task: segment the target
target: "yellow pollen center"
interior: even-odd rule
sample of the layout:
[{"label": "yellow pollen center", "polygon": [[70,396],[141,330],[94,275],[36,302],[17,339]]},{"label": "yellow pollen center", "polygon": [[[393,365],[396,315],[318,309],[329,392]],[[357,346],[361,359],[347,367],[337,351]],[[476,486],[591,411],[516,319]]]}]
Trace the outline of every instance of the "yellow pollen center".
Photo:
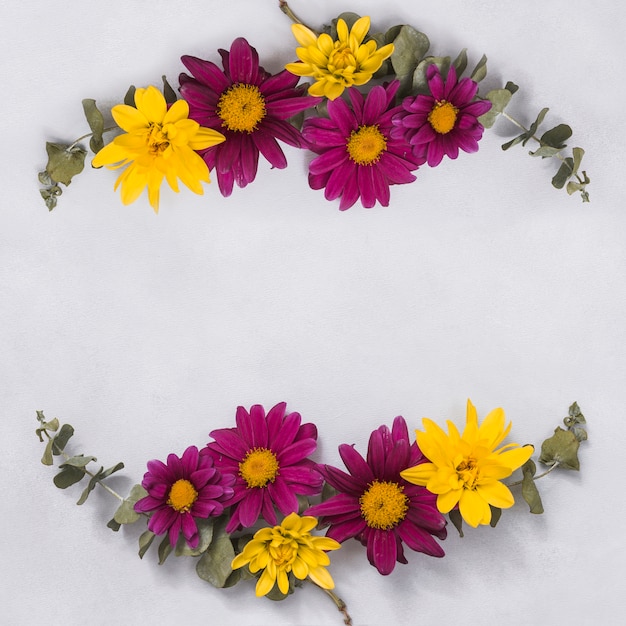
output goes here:
[{"label": "yellow pollen center", "polygon": [[276,456],[271,450],[264,448],[255,448],[248,451],[244,460],[239,465],[239,473],[246,482],[249,488],[260,487],[265,487],[267,483],[274,481],[279,469],[279,465]]},{"label": "yellow pollen center", "polygon": [[347,143],[347,150],[351,159],[356,163],[360,165],[371,165],[379,160],[381,155],[386,149],[387,144],[384,136],[379,130],[377,125],[371,126],[362,126],[352,132]]},{"label": "yellow pollen center", "polygon": [[167,504],[175,510],[181,513],[188,512],[199,495],[191,482],[185,479],[178,479],[172,486],[169,493]]},{"label": "yellow pollen center", "polygon": [[454,128],[457,118],[458,108],[445,100],[437,101],[428,116],[428,120],[432,128],[439,134],[447,134]]},{"label": "yellow pollen center", "polygon": [[147,140],[149,152],[156,156],[162,153],[168,148],[170,144],[168,136],[163,130],[163,125],[151,122],[148,128],[148,136]]},{"label": "yellow pollen center", "polygon": [[278,568],[289,566],[293,563],[297,555],[297,545],[294,541],[287,543],[282,543],[278,545],[272,545],[276,542],[272,542],[269,547],[269,552],[271,557],[275,564]]},{"label": "yellow pollen center", "polygon": [[254,85],[240,83],[232,86],[220,96],[217,106],[217,114],[222,120],[225,127],[231,131],[252,133],[266,115],[265,100],[259,89]]},{"label": "yellow pollen center", "polygon": [[405,518],[408,507],[408,499],[403,491],[403,487],[395,482],[381,481],[375,480],[359,499],[361,513],[369,527],[388,530],[392,528]]},{"label": "yellow pollen center", "polygon": [[356,69],[357,61],[351,49],[348,45],[337,42],[335,44],[335,48],[329,57],[328,65],[330,70],[343,70],[349,68]]},{"label": "yellow pollen center", "polygon": [[472,489],[474,488],[478,477],[479,469],[475,459],[471,457],[466,457],[456,468],[456,470],[460,481],[464,483],[465,488]]}]

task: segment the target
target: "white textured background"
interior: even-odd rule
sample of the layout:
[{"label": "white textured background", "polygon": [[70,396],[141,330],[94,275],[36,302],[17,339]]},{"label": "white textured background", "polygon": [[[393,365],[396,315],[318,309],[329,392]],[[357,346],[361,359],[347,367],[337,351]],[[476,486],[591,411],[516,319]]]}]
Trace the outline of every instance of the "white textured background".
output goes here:
[{"label": "white textured background", "polygon": [[207,442],[211,429],[233,425],[235,406],[282,401],[320,427],[317,460],[339,465],[337,446],[347,441],[364,451],[370,431],[401,413],[415,429],[423,416],[463,422],[466,399],[471,396],[481,415],[498,405],[506,409],[516,441],[538,443],[549,435],[576,399],[589,420],[590,441],[581,447],[581,473],[555,473],[539,483],[547,514],[531,517],[522,501],[505,513],[498,528],[471,531],[461,540],[452,528],[441,560],[406,551],[410,562],[383,578],[367,563],[364,550],[353,540],[333,556],[332,573],[357,625],[416,624],[519,624],[618,625],[626,607],[623,590],[624,532],[623,470],[625,390],[625,215],[623,40],[626,10],[620,1],[534,0],[292,2],[293,9],[314,26],[347,9],[370,15],[381,28],[409,22],[430,35],[433,53],[454,55],[466,46],[474,63],[484,51],[489,58],[488,89],[512,79],[521,86],[508,110],[528,124],[544,105],[552,109],[546,121],[573,125],[573,144],[585,147],[591,205],[550,187],[555,163],[530,159],[519,146],[504,154],[499,147],[515,130],[502,120],[485,136],[478,154],[419,171],[419,183],[392,189],[391,207],[342,212],[306,185],[306,156],[288,148],[289,169],[281,171],[262,165],[255,184],[223,200],[215,183],[203,195],[163,193],[160,215],[154,215],[145,198],[126,208],[112,190],[116,173],[87,171],[76,179],[50,215],[39,197],[36,175],[46,165],[45,140],[71,140],[86,132],[80,101],[90,96],[106,107],[119,101],[129,85],[157,84],[163,72],[176,84],[182,53],[217,60],[216,50],[245,35],[272,72],[293,59],[294,40],[275,0],[95,1],[23,0],[0,7],[0,140],[0,411],[3,439],[0,531],[3,538],[0,595],[4,624],[160,624],[324,625],[342,622],[323,592],[308,586],[280,605],[255,597],[252,583],[220,592],[195,576],[193,561],[173,558],[159,568],[151,551],[141,562],[136,554],[137,527],[115,534],[105,527],[117,503],[100,489],[81,507],[74,506],[81,487],[59,492],[52,484],[53,471],[38,463],[43,447],[34,436],[36,409],[76,426],[71,451],[95,455],[107,467],[122,459],[127,467],[111,484],[123,493],[144,474],[146,461]]}]

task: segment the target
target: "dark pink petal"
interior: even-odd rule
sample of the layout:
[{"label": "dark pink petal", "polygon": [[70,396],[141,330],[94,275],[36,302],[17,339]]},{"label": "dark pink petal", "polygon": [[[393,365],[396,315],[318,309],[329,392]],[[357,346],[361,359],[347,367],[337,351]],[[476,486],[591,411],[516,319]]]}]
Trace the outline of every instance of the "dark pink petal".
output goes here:
[{"label": "dark pink petal", "polygon": [[261,514],[264,519],[271,524],[274,525],[278,522],[277,521],[273,503],[269,492],[267,489],[263,489],[262,492],[263,499],[262,504]]},{"label": "dark pink petal", "polygon": [[333,170],[339,166],[348,159],[348,154],[346,148],[344,146],[336,148],[332,148],[314,159],[309,166],[309,170],[311,174],[319,174]]},{"label": "dark pink petal", "polygon": [[444,82],[438,68],[434,63],[427,68],[426,77],[430,91],[435,100],[442,100],[446,98],[444,86]]},{"label": "dark pink petal", "polygon": [[[357,478],[331,466],[325,465],[320,467],[320,470],[329,484],[340,492],[346,493],[360,497],[364,492],[367,487],[367,480]],[[369,482],[373,481],[373,475],[372,477]]]},{"label": "dark pink petal", "polygon": [[388,206],[390,201],[390,192],[389,185],[382,172],[376,165],[370,167],[374,193],[379,203],[383,206]]},{"label": "dark pink petal", "polygon": [[235,83],[253,84],[258,75],[259,61],[257,52],[245,39],[240,37],[234,40],[230,48],[229,61],[229,72],[231,80]]},{"label": "dark pink petal", "polygon": [[345,444],[339,445],[339,453],[349,472],[355,477],[364,483],[371,483],[376,477],[361,455],[352,446]]},{"label": "dark pink petal", "polygon": [[[231,169],[221,171],[217,170],[218,184],[221,194],[225,197],[229,197],[232,193],[234,182],[234,175]],[[217,166],[217,160],[216,163]]]},{"label": "dark pink petal", "polygon": [[175,510],[168,506],[164,506],[153,513],[148,521],[148,528],[153,532],[158,535],[164,534],[176,520],[179,515]]},{"label": "dark pink petal", "polygon": [[[455,66],[451,65],[448,71],[445,84],[444,95],[445,100],[452,101],[451,94],[453,90],[457,84],[457,78]],[[468,78],[464,80],[469,80]]]},{"label": "dark pink petal", "polygon": [[308,144],[308,148],[316,152],[317,152],[323,149],[340,146],[345,146],[346,140],[344,136],[336,129],[329,130],[320,128],[312,128],[306,129],[303,130],[303,135]]},{"label": "dark pink petal", "polygon": [[169,493],[171,486],[170,484],[160,483],[156,483],[146,490],[148,490],[151,496],[156,499],[164,500]]},{"label": "dark pink petal", "polygon": [[478,90],[478,84],[469,78],[464,78],[455,85],[451,91],[448,98],[451,103],[458,107],[462,106],[472,101]]},{"label": "dark pink petal", "polygon": [[173,548],[176,544],[181,531],[182,523],[182,516],[178,513],[176,513],[176,516],[172,524],[169,528],[168,532],[170,544]]},{"label": "dark pink petal", "polygon": [[385,452],[383,440],[383,435],[379,428],[371,433],[368,444],[367,459],[367,463],[370,467],[374,475],[378,478],[383,478],[385,470]]},{"label": "dark pink petal", "polygon": [[276,453],[279,464],[281,467],[291,465],[300,461],[315,451],[317,444],[315,440],[311,439],[306,439],[297,441],[281,450]]},{"label": "dark pink petal", "polygon": [[241,144],[239,138],[232,133],[226,133],[227,140],[223,143],[218,145],[216,151],[216,169],[218,174],[231,172],[234,163],[239,159]]},{"label": "dark pink petal", "polygon": [[277,119],[284,120],[289,118],[316,105],[321,99],[306,96],[300,97],[292,97],[274,101],[266,100],[266,106],[267,114]]},{"label": "dark pink petal", "polygon": [[[242,440],[242,439],[236,430],[231,428],[221,429],[212,431],[210,435],[218,443],[220,448],[230,457],[238,461],[242,460],[251,446]],[[210,449],[214,446],[212,444],[208,444]]]},{"label": "dark pink petal", "polygon": [[365,520],[360,515],[358,516],[332,525],[329,529],[326,534],[327,537],[334,539],[340,543],[342,543],[350,538],[356,537],[367,528]]},{"label": "dark pink petal", "polygon": [[268,412],[266,418],[268,430],[268,437],[269,445],[271,446],[281,429],[283,422],[283,418],[285,414],[286,404],[285,402],[280,402],[271,408]]},{"label": "dark pink petal", "polygon": [[193,518],[189,513],[180,514],[181,520],[182,531],[184,536],[187,540],[189,544],[192,548],[198,546],[198,531],[196,523]]},{"label": "dark pink petal", "polygon": [[268,483],[267,488],[269,494],[273,502],[281,512],[285,516],[298,511],[298,501],[294,492],[280,476],[277,476],[273,483]]},{"label": "dark pink petal", "polygon": [[478,100],[465,106],[461,110],[462,114],[467,114],[471,115],[475,117],[479,117],[490,110],[492,105],[490,101],[486,100]]},{"label": "dark pink petal", "polygon": [[216,92],[220,94],[231,86],[232,83],[214,63],[202,60],[196,57],[186,55],[180,58],[183,64],[196,79]]},{"label": "dark pink petal", "polygon": [[287,415],[282,421],[282,425],[280,430],[272,441],[270,441],[270,447],[276,454],[293,443],[300,427],[301,417],[299,413],[295,412]]},{"label": "dark pink petal", "polygon": [[235,419],[238,432],[241,438],[244,442],[248,450],[254,448],[254,435],[252,423],[249,412],[242,406],[237,406]]},{"label": "dark pink petal", "polygon": [[150,496],[146,496],[135,503],[134,508],[135,512],[148,512],[156,509],[164,505],[163,499],[157,498]]},{"label": "dark pink petal", "polygon": [[159,480],[168,483],[172,481],[173,475],[171,471],[164,463],[159,460],[151,460],[147,462],[148,473],[149,473]]},{"label": "dark pink petal", "polygon": [[314,190],[324,189],[331,174],[330,170],[329,172],[323,172],[325,173],[315,175],[309,174],[308,178],[309,186]]},{"label": "dark pink petal", "polygon": [[301,425],[295,438],[295,442],[304,439],[312,439],[317,440],[318,434],[317,427],[312,423],[305,423]]},{"label": "dark pink petal", "polygon": [[197,490],[202,488],[206,486],[209,481],[214,477],[217,471],[213,466],[208,468],[194,471],[189,475],[189,479],[193,484]]},{"label": "dark pink petal", "polygon": [[374,184],[372,178],[372,167],[368,166],[359,166],[357,169],[357,179],[362,205],[366,208],[371,208],[375,206],[376,202],[376,197],[374,189]]},{"label": "dark pink petal", "polygon": [[331,172],[326,185],[325,198],[328,200],[334,200],[342,195],[346,184],[355,173],[356,165],[350,159],[342,163]]},{"label": "dark pink petal", "polygon": [[240,523],[245,527],[251,527],[257,520],[260,514],[263,500],[263,489],[259,488],[252,488],[247,490],[246,496],[248,496],[240,502],[237,509]]},{"label": "dark pink petal", "polygon": [[212,516],[219,516],[223,511],[223,507],[221,504],[214,500],[203,501],[197,500],[190,511],[194,517],[205,519]]},{"label": "dark pink petal", "polygon": [[284,121],[265,118],[261,123],[261,128],[272,135],[277,139],[295,147],[302,147],[303,143],[302,137],[299,131],[292,126],[291,124]]},{"label": "dark pink petal", "polygon": [[197,469],[199,457],[198,450],[197,446],[189,446],[184,452],[181,458],[181,464],[184,477],[188,477]]},{"label": "dark pink petal", "polygon": [[280,469],[280,476],[288,483],[298,483],[304,485],[312,484],[318,486],[322,479],[321,476],[314,466],[301,466],[290,466]]},{"label": "dark pink petal", "polygon": [[254,143],[262,155],[270,162],[272,166],[279,169],[283,169],[287,167],[287,160],[282,150],[275,139],[270,134],[266,133],[261,129],[258,129],[252,136]]},{"label": "dark pink petal", "polygon": [[445,530],[446,523],[443,517],[434,507],[417,505],[412,500],[407,514],[406,519],[418,526],[431,533],[437,533],[442,530]]},{"label": "dark pink petal", "polygon": [[387,575],[391,573],[395,567],[397,554],[397,540],[394,532],[380,529],[370,529],[371,531],[367,544],[367,555],[371,564],[375,566],[381,575]]},{"label": "dark pink petal", "polygon": [[250,422],[252,429],[252,448],[268,448],[268,434],[267,423],[265,417],[265,412],[263,406],[259,405],[253,405],[250,410]]},{"label": "dark pink petal", "polygon": [[363,114],[364,98],[360,91],[356,87],[352,87],[347,90],[350,98],[352,109],[356,118],[359,122],[363,122]]},{"label": "dark pink petal", "polygon": [[402,416],[398,416],[393,420],[391,435],[392,433],[392,439],[394,442],[401,441],[405,441],[410,442],[409,434],[408,429],[406,422]]},{"label": "dark pink petal", "polygon": [[349,137],[352,131],[357,130],[359,124],[354,114],[350,109],[347,103],[343,100],[339,98],[328,103],[328,113],[331,119],[337,126],[340,131],[347,137]]},{"label": "dark pink petal", "polygon": [[262,82],[259,88],[262,94],[266,97],[279,92],[294,88],[299,83],[299,77],[285,70],[271,76]]},{"label": "dark pink petal", "polygon": [[361,516],[359,498],[353,495],[340,493],[319,504],[313,506],[306,510],[305,514],[317,517],[324,516],[346,516],[349,518],[356,516]]},{"label": "dark pink petal", "polygon": [[436,138],[428,144],[427,159],[428,164],[430,167],[434,167],[438,165],[442,160],[444,155],[444,151],[443,142]]},{"label": "dark pink petal", "polygon": [[363,110],[362,121],[363,125],[374,125],[378,123],[381,116],[385,111],[387,107],[387,97],[385,89],[381,86],[376,86],[371,89],[366,99]]},{"label": "dark pink petal", "polygon": [[[357,177],[355,171],[353,171],[352,175],[349,176],[344,185],[340,203],[339,210],[343,211],[348,209],[354,205],[360,196]],[[355,170],[356,167],[353,163],[352,167]]]},{"label": "dark pink petal", "polygon": [[409,170],[406,161],[387,151],[381,158],[377,165],[378,168],[391,184],[403,184],[412,182],[417,178]]},{"label": "dark pink petal", "polygon": [[411,549],[436,557],[442,557],[446,554],[441,547],[429,533],[405,519],[395,528],[398,535]]}]

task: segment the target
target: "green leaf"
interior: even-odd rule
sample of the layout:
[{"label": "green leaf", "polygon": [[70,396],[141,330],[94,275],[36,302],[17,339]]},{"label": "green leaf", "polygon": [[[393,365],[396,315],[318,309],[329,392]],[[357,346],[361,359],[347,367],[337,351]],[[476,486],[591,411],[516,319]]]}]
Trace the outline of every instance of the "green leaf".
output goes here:
[{"label": "green leaf", "polygon": [[41,433],[48,430],[55,432],[59,429],[59,419],[55,418],[48,422],[46,422],[43,412],[37,410],[37,418],[41,425],[35,432],[41,442],[45,441],[44,440]]},{"label": "green leaf", "polygon": [[115,519],[111,519],[107,524],[107,527],[114,531],[114,532],[118,532],[121,527],[121,523],[120,525]]},{"label": "green leaf", "polygon": [[67,466],[58,473],[53,479],[54,484],[61,489],[65,489],[81,480],[85,475],[85,470],[74,466]]},{"label": "green leaf", "polygon": [[180,536],[176,546],[175,553],[176,556],[198,556],[204,553],[212,542],[215,523],[215,518],[210,518],[208,519],[196,519],[199,536],[199,545],[195,548],[190,548],[185,539],[182,535]]},{"label": "green leaf", "polygon": [[485,98],[491,102],[492,106],[490,110],[478,118],[479,123],[483,125],[486,128],[491,128],[495,122],[497,118],[504,110],[509,103],[512,97],[512,95],[510,91],[506,89],[497,89],[491,91],[486,94]]},{"label": "green leaf", "polygon": [[538,115],[535,121],[530,127],[528,131],[524,134],[524,138],[521,145],[525,146],[528,141],[534,136],[549,110],[550,109],[546,107],[541,110]]},{"label": "green leaf", "polygon": [[242,570],[247,568],[239,568],[238,570],[233,570],[226,580],[222,588],[228,588],[233,586],[237,584],[242,578]]},{"label": "green leaf", "polygon": [[502,145],[501,148],[505,151],[523,141],[526,137],[526,133],[524,133],[520,135]]},{"label": "green leaf", "polygon": [[141,560],[149,548],[156,536],[152,531],[146,529],[140,536],[138,541],[139,545],[139,549],[138,553]]},{"label": "green leaf", "polygon": [[338,492],[333,486],[326,482],[324,482],[321,494],[321,501],[323,502],[334,496],[338,494]]},{"label": "green leaf", "polygon": [[516,93],[520,87],[511,81],[508,81],[505,86],[505,90],[506,88],[512,95]]},{"label": "green leaf", "polygon": [[583,424],[587,422],[579,407],[576,401],[569,408],[568,413],[568,417],[564,418],[564,424],[569,427],[573,426],[577,424]]},{"label": "green leaf", "polygon": [[584,150],[579,147],[575,147],[572,149],[573,159],[573,174],[577,174],[583,158],[584,154]]},{"label": "green leaf", "polygon": [[575,426],[570,429],[571,431],[579,442],[580,442],[584,441],[588,439],[588,435],[586,430],[577,426]]},{"label": "green leaf", "polygon": [[463,522],[461,514],[458,508],[453,508],[448,515],[450,520],[457,530],[461,538],[464,537],[463,528]]},{"label": "green leaf", "polygon": [[91,478],[87,486],[83,491],[78,501],[77,500],[77,505],[82,505],[86,501],[88,497],[91,492],[102,478],[101,473],[104,467],[101,467],[99,471],[94,475]]},{"label": "green leaf", "polygon": [[116,465],[107,469],[102,472],[102,477],[103,479],[108,477],[114,473],[124,468],[124,463],[119,461]]},{"label": "green leaf", "polygon": [[532,459],[529,459],[522,467],[523,476],[522,485],[522,495],[525,501],[528,503],[531,513],[536,514],[542,514],[544,511],[542,503],[534,478],[536,471],[536,465]]},{"label": "green leaf", "polygon": [[159,545],[158,550],[159,565],[162,565],[166,560],[173,550],[173,548],[170,543],[168,534],[166,534],[164,538]]},{"label": "green leaf", "polygon": [[68,442],[74,433],[74,428],[69,424],[63,424],[60,430],[54,438],[53,453],[55,455],[60,455],[65,448]]},{"label": "green leaf", "polygon": [[82,99],[82,105],[87,121],[92,132],[92,136],[90,140],[90,148],[94,154],[98,152],[104,147],[104,143],[102,135],[104,128],[104,119],[102,114],[97,107],[94,99]]},{"label": "green leaf", "polygon": [[467,66],[468,60],[467,53],[467,49],[463,48],[452,64],[455,68],[458,77],[460,78],[464,72]]},{"label": "green leaf", "polygon": [[223,588],[233,571],[231,565],[232,561],[235,556],[235,551],[229,535],[225,532],[226,518],[221,518],[215,523],[213,540],[205,553],[199,560],[196,567],[196,571],[199,577],[216,587]]},{"label": "green leaf", "polygon": [[53,181],[62,183],[67,186],[71,183],[72,177],[80,173],[84,168],[84,164],[86,153],[84,149],[78,146],[46,142],[46,149],[48,156],[48,161],[46,169]]},{"label": "green leaf", "polygon": [[287,594],[283,594],[276,583],[272,589],[265,597],[271,600],[276,601],[281,601],[287,598],[291,594],[295,591],[295,578],[291,571],[288,575],[289,587]]},{"label": "green leaf", "polygon": [[491,505],[489,505],[491,510],[491,514],[490,527],[495,528],[501,517],[502,511],[503,510],[499,508]]},{"label": "green leaf", "polygon": [[51,186],[55,183],[54,182],[47,171],[45,170],[38,173],[38,179],[40,183],[41,184],[45,186]]},{"label": "green leaf", "polygon": [[123,103],[127,105],[136,108],[134,96],[135,98],[135,95],[136,89],[134,85],[130,85],[124,97],[123,102]]},{"label": "green leaf", "polygon": [[177,95],[176,93],[167,80],[165,75],[162,76],[163,86],[163,92],[166,103],[171,104],[175,103],[178,99]]},{"label": "green leaf", "polygon": [[403,25],[393,42],[394,44],[394,51],[390,58],[393,69],[395,73],[398,77],[405,76],[414,72],[420,60],[424,57],[430,46],[430,42],[427,36],[408,25]]},{"label": "green leaf", "polygon": [[580,466],[577,454],[580,443],[572,432],[568,430],[564,430],[560,427],[557,427],[553,436],[543,442],[541,449],[540,462],[546,465],[551,466],[557,463],[563,468],[568,469],[579,470]]},{"label": "green leaf", "polygon": [[69,458],[62,464],[58,467],[62,468],[70,466],[72,467],[83,468],[89,463],[93,461],[97,461],[97,458],[92,456],[85,456],[80,454]]},{"label": "green leaf", "polygon": [[572,133],[571,127],[565,124],[560,124],[555,127],[547,131],[541,136],[540,140],[542,144],[556,148],[560,150],[566,147],[565,141],[571,137]]},{"label": "green leaf", "polygon": [[390,44],[388,43],[393,43],[396,38],[402,29],[403,25],[395,25],[387,30],[384,36],[384,40],[383,45]]},{"label": "green leaf", "polygon": [[483,53],[483,55],[475,67],[471,74],[470,78],[477,83],[481,81],[486,77],[487,73],[487,57]]},{"label": "green leaf", "polygon": [[552,157],[559,153],[561,150],[561,148],[554,147],[546,145],[541,145],[538,149],[534,151],[529,151],[529,155],[536,157],[541,157],[545,158]]},{"label": "green leaf", "polygon": [[53,459],[52,448],[53,440],[49,439],[46,444],[45,448],[44,453],[41,460],[42,464],[49,466],[52,466],[54,462]]},{"label": "green leaf", "polygon": [[140,485],[136,484],[132,488],[129,495],[121,504],[115,512],[113,519],[120,524],[131,524],[137,521],[142,516],[134,510],[134,504],[147,495],[147,491]]},{"label": "green leaf", "polygon": [[568,157],[565,158],[554,177],[552,179],[552,184],[555,188],[560,189],[564,187],[566,183],[572,175],[574,162],[572,158]]}]

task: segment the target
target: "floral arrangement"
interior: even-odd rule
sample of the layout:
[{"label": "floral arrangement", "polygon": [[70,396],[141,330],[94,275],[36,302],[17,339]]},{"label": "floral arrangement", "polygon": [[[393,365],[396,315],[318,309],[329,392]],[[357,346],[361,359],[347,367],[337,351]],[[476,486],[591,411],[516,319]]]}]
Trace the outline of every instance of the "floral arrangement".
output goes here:
[{"label": "floral arrangement", "polygon": [[[559,161],[551,185],[588,200],[589,176],[580,168],[584,152],[579,146],[565,152],[572,130],[564,123],[540,132],[548,110],[544,107],[528,129],[505,111],[518,87],[512,82],[481,95],[478,86],[488,73],[484,55],[469,73],[466,49],[455,56],[431,56],[428,36],[408,25],[397,25],[382,33],[371,30],[370,18],[345,12],[318,32],[304,24],[283,0],[278,5],[290,19],[297,46],[284,70],[272,75],[263,68],[256,49],[242,37],[220,51],[221,67],[213,61],[183,55],[178,94],[163,76],[163,86],[130,87],[122,102],[103,114],[91,98],[82,102],[90,132],[71,143],[47,143],[48,164],[39,175],[44,202],[52,211],[63,189],[83,170],[88,150],[80,143],[88,138],[92,167],[120,170],[114,186],[126,206],[146,192],[151,206],[157,213],[162,183],[178,193],[180,184],[201,195],[212,174],[223,197],[255,181],[261,156],[278,170],[288,167],[281,143],[315,153],[309,164],[308,185],[344,211],[359,203],[365,208],[390,205],[392,186],[418,181],[418,171],[478,150],[483,133],[502,118],[522,131],[502,146],[537,144],[531,156]],[[91,469],[96,457],[67,451],[74,428],[37,412],[39,440],[46,443],[42,463],[52,465],[61,458],[53,483],[62,490],[87,480],[77,504],[83,504],[98,485],[121,502],[107,526],[113,530],[142,521],[148,525],[139,538],[139,556],[143,558],[158,537],[157,558],[160,565],[171,555],[193,557],[198,576],[220,589],[255,579],[256,595],[282,601],[307,581],[321,588],[334,600],[346,624],[352,623],[346,604],[335,592],[329,564],[346,540],[355,539],[363,545],[369,564],[385,577],[407,561],[405,549],[440,558],[450,522],[462,537],[466,527],[496,526],[503,511],[513,506],[516,487],[535,515],[544,512],[536,481],[557,468],[579,470],[578,447],[587,437],[585,419],[575,402],[563,422],[541,445],[538,461],[549,469],[536,476],[535,446],[506,442],[511,428],[502,409],[494,409],[481,421],[469,400],[463,429],[448,420],[446,429],[426,418],[413,437],[401,416],[371,432],[365,454],[347,442],[338,447],[345,469],[313,461],[319,432],[280,402],[267,411],[260,405],[236,409],[235,425],[213,430],[203,448],[193,445],[162,460],[150,460],[142,481],[125,497],[115,492],[105,480],[125,466]],[[518,471],[522,478],[504,483]]]},{"label": "floral arrangement", "polygon": [[[66,448],[75,428],[37,412],[39,441],[46,442],[42,463],[53,466],[55,456],[63,458],[53,483],[62,490],[89,478],[77,504],[83,504],[98,484],[121,502],[107,526],[114,531],[144,519],[148,527],[139,537],[139,557],[143,557],[158,536],[158,562],[162,565],[171,553],[195,558],[197,575],[219,589],[256,578],[256,595],[283,601],[307,580],[325,591],[334,600],[347,625],[352,623],[346,603],[333,591],[335,584],[329,570],[330,554],[351,538],[364,545],[368,562],[383,575],[391,575],[397,563],[408,564],[404,548],[441,558],[449,520],[463,537],[464,526],[497,525],[503,510],[515,505],[511,488],[519,486],[531,513],[543,514],[543,505],[535,481],[558,468],[579,470],[578,449],[586,438],[585,418],[576,402],[570,406],[567,418],[542,445],[538,461],[549,468],[538,476],[533,458],[534,446],[504,443],[511,429],[501,408],[493,410],[480,422],[475,406],[468,400],[465,426],[461,432],[452,420],[447,422],[448,432],[426,417],[413,440],[403,417],[396,417],[390,427],[382,425],[371,433],[365,456],[348,443],[338,446],[346,470],[311,460],[317,445],[318,432],[314,423],[303,423],[299,412],[287,412],[284,401],[266,412],[262,405],[236,409],[235,425],[210,431],[211,440],[201,449],[191,444],[180,456],[171,452],[165,461],[149,460],[142,482],[134,486],[126,498],[112,490],[104,481],[125,466],[121,462],[109,468],[87,469],[98,459],[89,455],[67,453]],[[519,469],[523,478],[513,482],[502,482]],[[311,531],[327,528],[324,536]]]},{"label": "floral arrangement", "polygon": [[[40,192],[49,210],[53,210],[62,191],[84,168],[87,151],[80,142],[88,138],[92,167],[122,170],[113,187],[120,190],[123,205],[136,201],[147,188],[149,204],[158,212],[160,189],[164,181],[177,193],[180,183],[200,195],[213,172],[222,196],[231,196],[235,184],[242,189],[255,180],[261,156],[278,170],[288,167],[280,142],[315,153],[309,165],[308,185],[345,210],[359,203],[365,208],[390,205],[390,186],[416,182],[420,166],[437,167],[444,158],[457,159],[459,152],[476,153],[484,131],[502,117],[523,132],[503,144],[503,150],[532,141],[537,146],[529,155],[560,161],[551,185],[589,201],[587,172],[580,169],[584,150],[578,146],[565,153],[573,129],[563,123],[539,132],[549,109],[543,108],[528,128],[507,113],[506,108],[519,87],[511,82],[480,95],[479,84],[487,74],[487,60],[484,55],[469,74],[466,48],[455,57],[429,55],[429,37],[409,25],[397,25],[384,32],[371,32],[370,18],[345,12],[318,32],[302,23],[284,0],[278,0],[281,10],[292,19],[297,61],[287,63],[284,70],[273,76],[263,68],[256,50],[244,37],[235,39],[228,50],[218,49],[221,64],[187,55],[180,58],[187,72],[180,73],[178,95],[164,76],[163,87],[129,88],[122,102],[105,114],[113,119],[110,126],[92,98],[82,102],[91,132],[70,143],[47,143],[48,164],[39,174]],[[118,133],[105,145],[104,135]]]}]

